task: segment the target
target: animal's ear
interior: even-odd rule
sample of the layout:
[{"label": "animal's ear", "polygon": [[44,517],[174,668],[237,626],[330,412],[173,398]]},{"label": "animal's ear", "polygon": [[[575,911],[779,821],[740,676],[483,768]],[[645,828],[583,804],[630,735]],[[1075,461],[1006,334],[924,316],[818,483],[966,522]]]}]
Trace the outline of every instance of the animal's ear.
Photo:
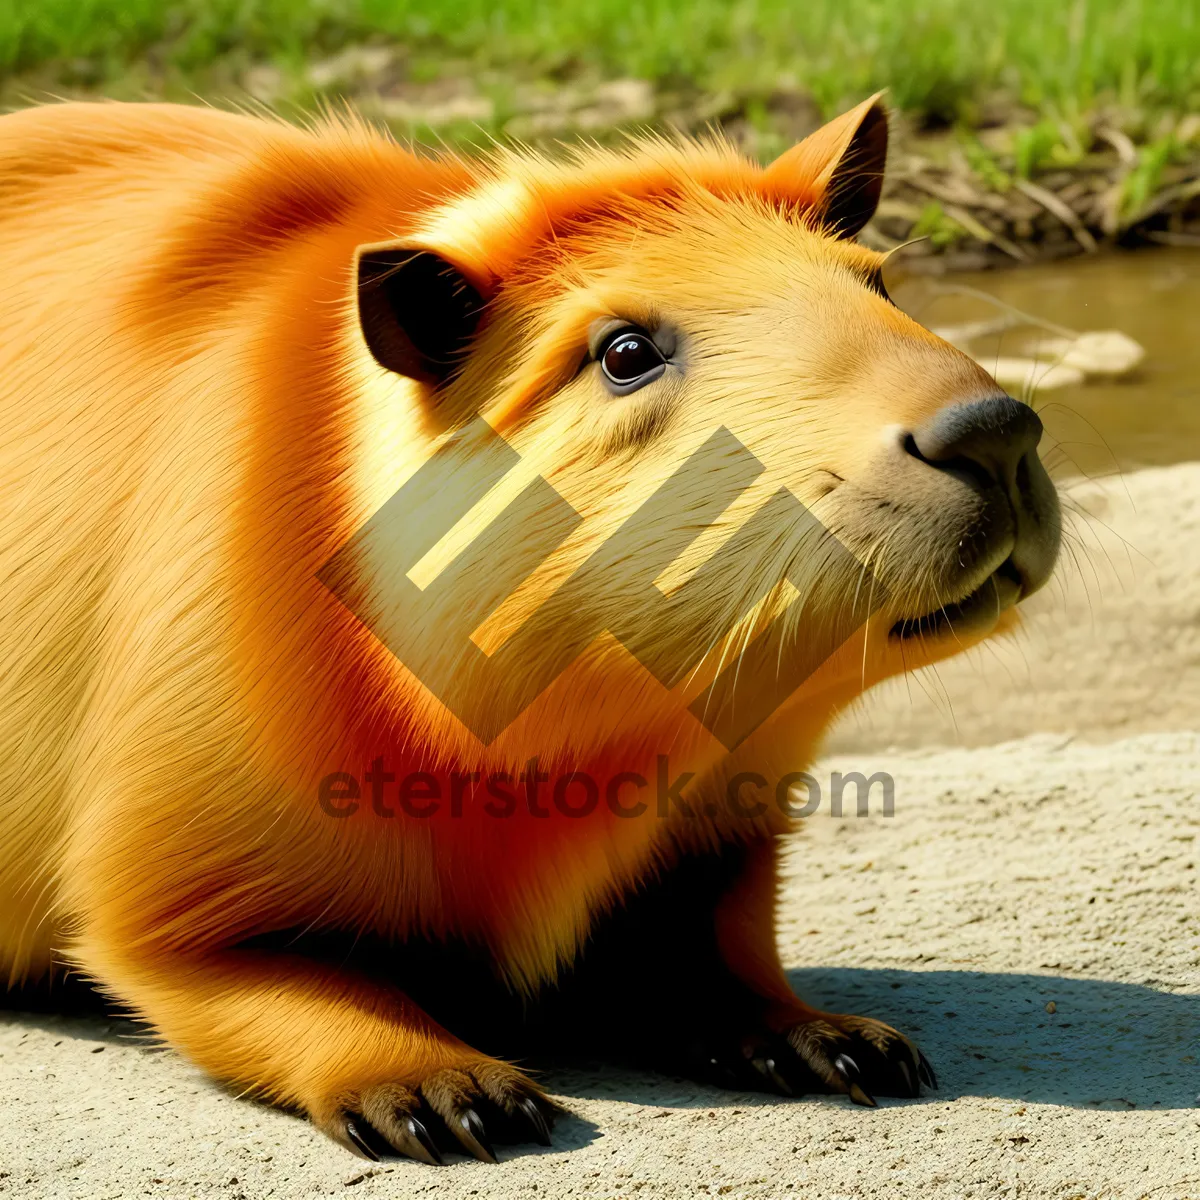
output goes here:
[{"label": "animal's ear", "polygon": [[363,247],[358,258],[358,307],[363,337],[376,360],[386,369],[434,386],[444,383],[459,366],[480,321],[485,302],[480,292],[456,266],[432,251],[393,247]]},{"label": "animal's ear", "polygon": [[770,192],[812,202],[823,223],[843,239],[855,236],[871,219],[879,202],[888,148],[888,118],[880,92],[851,110],[831,121],[779,157],[766,170],[763,178]]}]

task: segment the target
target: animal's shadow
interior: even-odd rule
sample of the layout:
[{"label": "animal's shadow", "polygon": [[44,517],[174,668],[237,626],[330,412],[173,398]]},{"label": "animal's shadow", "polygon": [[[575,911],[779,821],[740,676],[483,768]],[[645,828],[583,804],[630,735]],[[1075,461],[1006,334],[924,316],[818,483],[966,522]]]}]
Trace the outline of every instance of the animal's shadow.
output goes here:
[{"label": "animal's shadow", "polygon": [[[934,1095],[939,1101],[970,1095],[1089,1108],[1193,1108],[1200,1088],[1200,994],[1166,992],[1136,984],[1039,974],[839,968],[811,968],[788,973],[794,990],[817,1007],[880,1017],[912,1036],[936,1066],[940,1087]],[[563,1093],[631,1100],[646,1104],[715,1106],[724,1103],[747,1103],[748,1097],[708,1089],[698,1098],[692,1085],[682,1090],[668,1081],[605,1070],[584,1073],[568,1069],[548,1081]]]},{"label": "animal's shadow", "polygon": [[[879,1016],[912,1035],[936,1065],[941,1089],[932,1095],[939,1102],[970,1095],[1089,1108],[1168,1109],[1193,1107],[1200,1082],[1200,995],[1163,992],[1142,985],[1039,974],[834,968],[791,971],[793,988],[811,1003],[827,1009]],[[606,1099],[652,1106],[698,1108],[786,1103],[775,1097],[724,1091],[668,1076],[597,1062],[585,1027],[577,1037],[544,1062],[530,1061],[549,1090],[563,1097]],[[66,1036],[119,1043],[146,1032],[135,1023],[120,1019],[83,985],[61,988],[18,992],[0,1000],[8,1021],[49,1026]],[[583,1146],[601,1135],[594,1123],[576,1118],[561,1122],[554,1137],[556,1150]],[[630,980],[629,1007],[653,1021],[653,1006]],[[657,1019],[671,1021],[669,1006]],[[922,1101],[882,1101],[887,1105]]]}]

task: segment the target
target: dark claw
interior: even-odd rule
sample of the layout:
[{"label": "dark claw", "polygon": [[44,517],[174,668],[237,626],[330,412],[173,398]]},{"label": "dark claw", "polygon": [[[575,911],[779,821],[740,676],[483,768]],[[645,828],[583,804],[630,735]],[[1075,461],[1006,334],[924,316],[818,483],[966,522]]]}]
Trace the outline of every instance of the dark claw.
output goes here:
[{"label": "dark claw", "polygon": [[742,1082],[738,1074],[729,1063],[710,1056],[708,1061],[708,1065],[711,1075],[712,1082],[717,1086],[731,1090],[738,1090]]},{"label": "dark claw", "polygon": [[855,1060],[847,1054],[842,1053],[835,1058],[833,1065],[836,1070],[848,1084],[858,1082],[861,1078],[861,1072]]},{"label": "dark claw", "polygon": [[346,1120],[344,1127],[346,1137],[359,1154],[370,1161],[379,1162],[380,1157],[365,1140],[352,1120]]},{"label": "dark claw", "polygon": [[459,1140],[477,1160],[494,1164],[499,1162],[487,1138],[482,1121],[474,1109],[466,1109],[459,1119]]},{"label": "dark claw", "polygon": [[910,1096],[914,1097],[919,1096],[919,1085],[915,1082],[908,1063],[900,1060],[896,1065],[902,1074]]},{"label": "dark claw", "polygon": [[778,1070],[774,1057],[757,1058],[748,1059],[752,1067],[779,1093],[786,1096],[794,1096],[794,1091]]},{"label": "dark claw", "polygon": [[936,1090],[939,1086],[932,1066],[922,1053],[918,1050],[918,1070],[920,1078],[929,1086]]},{"label": "dark claw", "polygon": [[846,1084],[849,1097],[851,1101],[862,1106],[877,1107],[877,1101],[862,1088],[859,1082],[861,1075],[860,1069],[854,1059],[845,1054],[840,1054],[834,1061],[834,1067]]},{"label": "dark claw", "polygon": [[550,1128],[545,1116],[537,1104],[532,1098],[527,1097],[518,1102],[518,1108],[533,1128],[535,1140],[544,1146],[551,1146]]},{"label": "dark claw", "polygon": [[[444,1161],[425,1125],[415,1117],[409,1116],[406,1121],[407,1130],[414,1141],[427,1157],[424,1161],[427,1161],[429,1165],[443,1165]],[[413,1157],[420,1158],[418,1154],[414,1153]]]}]

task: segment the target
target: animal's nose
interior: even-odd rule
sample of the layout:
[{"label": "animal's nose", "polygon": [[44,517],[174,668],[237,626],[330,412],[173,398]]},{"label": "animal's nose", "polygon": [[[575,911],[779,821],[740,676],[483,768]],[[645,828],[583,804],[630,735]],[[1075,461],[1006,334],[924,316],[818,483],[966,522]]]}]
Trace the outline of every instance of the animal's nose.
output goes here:
[{"label": "animal's nose", "polygon": [[908,452],[935,467],[943,469],[966,469],[972,474],[987,473],[986,483],[996,483],[1008,489],[1014,484],[1022,459],[1038,445],[1043,429],[1042,423],[1031,407],[1005,395],[951,405],[942,409],[930,420],[910,433],[905,442]]}]

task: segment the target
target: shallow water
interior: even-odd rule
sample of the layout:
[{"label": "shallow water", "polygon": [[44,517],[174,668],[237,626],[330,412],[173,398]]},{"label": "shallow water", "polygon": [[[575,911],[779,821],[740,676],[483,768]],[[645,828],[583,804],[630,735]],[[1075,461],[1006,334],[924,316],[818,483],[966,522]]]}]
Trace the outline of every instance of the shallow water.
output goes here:
[{"label": "shallow water", "polygon": [[[937,280],[915,278],[892,283],[896,302],[928,326],[953,325],[998,315],[994,305],[961,289],[977,289],[1026,314],[1078,332],[1116,329],[1139,341],[1146,350],[1146,359],[1135,375],[1116,382],[1090,381],[1080,386],[1037,392],[1032,399],[1047,428],[1042,452],[1055,477],[1104,476],[1134,468],[1200,458],[1200,249],[1163,248],[1111,253],[1011,271],[956,275]],[[985,365],[989,354],[1018,354],[1037,330],[1021,328],[977,342],[971,347]]]}]

